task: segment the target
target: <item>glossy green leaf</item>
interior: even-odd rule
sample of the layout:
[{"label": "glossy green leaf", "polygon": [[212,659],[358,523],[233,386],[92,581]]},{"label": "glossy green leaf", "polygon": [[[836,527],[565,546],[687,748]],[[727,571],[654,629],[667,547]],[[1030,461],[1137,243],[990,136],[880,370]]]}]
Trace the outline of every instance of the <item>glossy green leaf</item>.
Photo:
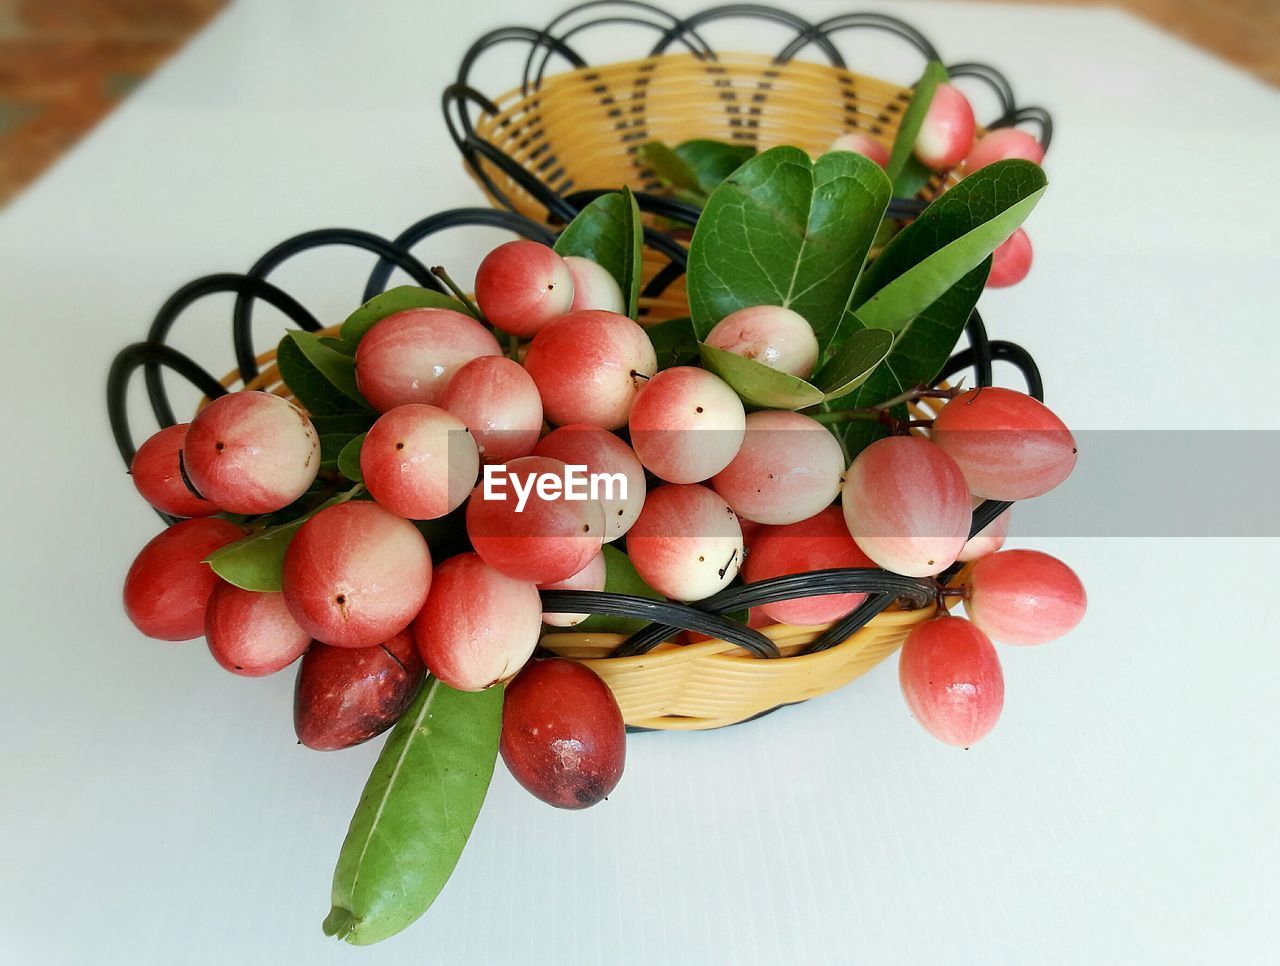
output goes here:
[{"label": "glossy green leaf", "polygon": [[866,326],[898,331],[980,264],[1022,223],[1048,187],[1042,168],[1025,160],[1004,160],[988,166],[970,176],[937,199],[885,249],[859,285],[854,300],[858,319]]},{"label": "glossy green leaf", "polygon": [[693,192],[701,192],[698,175],[686,162],[664,143],[657,141],[651,141],[641,146],[637,151],[637,159],[656,176],[670,187]]},{"label": "glossy green leaf", "polygon": [[357,344],[366,332],[375,324],[388,316],[408,309],[425,307],[444,308],[470,315],[468,307],[462,302],[451,296],[423,287],[405,285],[393,288],[376,296],[354,311],[342,324],[340,331],[342,339],[352,344]]},{"label": "glossy green leaf", "polygon": [[869,328],[860,328],[841,342],[838,349],[816,374],[813,381],[828,399],[839,398],[851,392],[867,380],[876,368],[888,355],[894,340],[893,333],[883,329]]},{"label": "glossy green leaf", "polygon": [[726,350],[699,343],[703,367],[717,375],[732,387],[744,403],[759,408],[795,410],[818,404],[825,398],[821,390],[803,379]]},{"label": "glossy green leaf", "polygon": [[758,153],[753,144],[735,144],[706,139],[693,139],[677,145],[672,151],[695,175],[697,187],[705,194],[709,194],[740,167]]},{"label": "glossy green leaf", "polygon": [[306,358],[333,386],[354,403],[361,407],[369,407],[359,391],[356,380],[354,357],[327,346],[314,334],[300,330],[292,330],[286,334],[285,339],[292,339]]},{"label": "glossy green leaf", "polygon": [[418,697],[394,727],[368,779],[341,850],[334,875],[331,911],[322,924],[324,933],[360,946],[374,943],[400,932],[425,912],[443,888],[459,860],[485,798],[496,761],[501,725],[503,690],[500,685],[475,694],[456,691],[429,677]]},{"label": "glossy green leaf", "polygon": [[363,478],[360,461],[363,442],[366,434],[362,433],[348,441],[337,457],[336,464],[338,471],[346,478],[356,482],[363,483]]},{"label": "glossy green leaf", "polygon": [[215,550],[205,560],[221,578],[245,590],[261,592],[278,592],[282,590],[282,572],[284,556],[291,541],[301,525],[322,509],[352,499],[362,488],[357,487],[328,500],[294,520],[276,525]]},{"label": "glossy green leaf", "polygon": [[325,434],[321,433],[319,438],[321,461],[320,466],[321,470],[337,469],[340,454],[343,449],[352,439],[352,435],[348,433],[335,433]]},{"label": "glossy green leaf", "polygon": [[778,305],[797,311],[813,328],[821,349],[825,348],[838,326],[890,198],[890,185],[883,171],[872,160],[849,152],[832,152],[814,162],[800,149],[783,145],[759,155],[742,166],[712,194],[695,229],[689,253],[688,291],[695,332],[702,340],[723,317],[740,308],[759,305]]},{"label": "glossy green leaf", "polygon": [[919,184],[912,190],[904,176],[913,181],[918,178],[920,171],[925,170],[918,162],[913,166],[909,163],[914,161],[913,149],[922,124],[938,84],[947,83],[948,75],[943,65],[937,62],[929,62],[914,88],[911,99],[903,115],[891,150],[886,172],[893,184],[894,197],[912,197],[919,191]]},{"label": "glossy green leaf", "polygon": [[618,282],[626,300],[630,317],[636,318],[641,279],[643,248],[643,228],[638,207],[629,189],[624,187],[622,191],[600,196],[583,209],[561,233],[554,246],[555,251],[562,256],[570,255],[588,258],[608,270]]},{"label": "glossy green leaf", "polygon": [[337,387],[306,355],[297,341],[287,334],[278,344],[276,361],[282,380],[313,420],[339,416],[348,417],[354,414],[369,414],[369,410]]},{"label": "glossy green leaf", "polygon": [[[630,595],[660,600],[665,598],[647,585],[637,573],[628,556],[621,550],[610,544],[606,544],[603,549],[606,566],[605,592]],[[610,615],[592,615],[571,629],[572,631],[630,634],[647,625],[649,621]]]},{"label": "glossy green leaf", "polygon": [[691,320],[687,316],[668,320],[646,328],[646,333],[654,346],[658,370],[689,364],[699,357],[699,343],[694,333]]},{"label": "glossy green leaf", "polygon": [[349,437],[366,432],[377,418],[377,413],[362,410],[348,413],[342,413],[331,415],[321,415],[311,414],[311,420],[318,434],[322,435],[343,435]]}]

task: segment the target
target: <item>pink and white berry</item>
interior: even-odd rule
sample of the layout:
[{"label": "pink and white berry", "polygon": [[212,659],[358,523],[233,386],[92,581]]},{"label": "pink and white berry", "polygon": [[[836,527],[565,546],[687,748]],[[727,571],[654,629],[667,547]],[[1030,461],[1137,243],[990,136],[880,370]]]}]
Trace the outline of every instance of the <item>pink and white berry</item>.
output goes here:
[{"label": "pink and white berry", "polygon": [[957,559],[961,562],[972,562],[989,555],[1001,549],[1009,532],[1012,512],[1011,508],[1001,513],[990,523],[967,541]]},{"label": "pink and white berry", "polygon": [[807,519],[831,504],[838,495],[845,467],[843,451],[834,436],[821,424],[809,417],[796,412],[767,410],[747,414],[743,444],[730,464],[711,479],[711,486],[724,498],[740,517],[762,524],[782,525]]},{"label": "pink and white berry", "polygon": [[625,483],[625,494],[620,486],[616,487],[611,497],[600,500],[605,518],[605,542],[611,542],[625,535],[639,516],[645,501],[647,482],[643,467],[631,447],[611,432],[585,424],[569,424],[553,431],[539,441],[533,451],[534,455],[553,458],[569,465],[586,466],[588,474],[606,474],[621,478]]},{"label": "pink and white berry", "polygon": [[707,487],[696,484],[671,484],[658,487],[649,493],[643,511],[626,538],[627,552],[638,574],[649,586],[668,597],[685,601],[701,600],[728,586],[738,573],[743,561],[743,540],[737,518],[727,503]]},{"label": "pink and white berry", "polygon": [[1011,286],[1023,280],[1029,272],[1033,261],[1033,249],[1028,236],[1022,228],[1018,228],[992,253],[992,266],[985,284],[985,288],[1001,288]]},{"label": "pink and white berry", "polygon": [[501,356],[487,356],[467,362],[451,379],[441,399],[441,406],[460,419],[472,433],[483,463],[502,463],[531,453],[540,436],[543,424],[542,402],[535,383],[519,363]]},{"label": "pink and white berry", "polygon": [[927,440],[909,436],[896,436],[878,440],[861,451],[850,466],[842,490],[842,507],[847,527],[860,548],[879,566],[896,573],[917,577],[934,576],[953,564],[966,543],[972,516],[970,494],[959,466],[944,451]]},{"label": "pink and white berry", "polygon": [[413,624],[413,632],[420,655],[432,674],[447,685],[462,691],[478,691],[510,679],[523,667],[537,645],[541,630],[541,601],[535,584],[506,576],[473,553],[465,553],[445,560],[438,569],[425,605]]},{"label": "pink and white berry", "polygon": [[313,483],[320,468],[319,438],[307,415],[290,401],[267,392],[248,391],[231,393],[213,400],[198,413],[187,431],[183,444],[183,463],[192,485],[219,509],[238,514],[262,514],[277,511],[302,496]]},{"label": "pink and white berry", "polygon": [[626,301],[621,288],[611,272],[592,260],[581,256],[565,256],[564,261],[569,268],[573,283],[573,300],[569,311],[590,310],[601,310],[625,315],[627,311]]},{"label": "pink and white berry", "polygon": [[741,400],[730,386],[712,372],[699,368],[684,366],[663,370],[652,377],[640,390],[631,409],[629,427],[632,446],[644,467],[668,483],[697,483],[708,479],[729,465],[740,449],[745,434],[746,416]]},{"label": "pink and white berry", "polygon": [[972,108],[964,94],[951,84],[938,84],[914,144],[914,154],[921,163],[934,170],[946,170],[959,165],[971,151],[976,125]]},{"label": "pink and white berry", "polygon": [[777,306],[760,305],[737,310],[720,321],[706,337],[705,344],[731,352],[769,367],[807,379],[815,367],[819,353],[817,340],[811,326],[802,316],[792,310]]},{"label": "pink and white berry", "polygon": [[656,354],[647,334],[640,326],[622,314],[591,310],[570,313],[548,324],[534,337],[523,362],[541,394],[545,417],[555,425],[585,423],[612,430],[624,426],[639,388],[657,369]]},{"label": "pink and white berry", "polygon": [[[540,590],[570,590],[599,592],[605,589],[607,567],[603,553],[598,553],[581,571],[562,581],[538,585]],[[588,613],[543,613],[542,619],[545,624],[560,627],[568,627],[575,626],[588,618]]]},{"label": "pink and white berry", "polygon": [[131,463],[129,472],[136,489],[151,506],[171,516],[190,518],[203,518],[218,512],[218,506],[191,491],[182,478],[180,461],[182,448],[189,424],[181,423],[160,430],[147,439],[138,449]]},{"label": "pink and white berry", "polygon": [[983,558],[973,565],[968,579],[969,595],[965,601],[966,613],[975,624],[996,641],[1017,645],[1035,645],[1055,640],[1072,630],[1083,617],[1088,605],[1084,586],[1072,569],[1060,560],[1042,552],[1030,550],[1005,550]]},{"label": "pink and white berry", "polygon": [[322,642],[341,647],[370,647],[389,639],[409,625],[423,605],[432,581],[432,562],[425,539],[411,522],[370,501],[354,501],[324,508],[302,524],[285,553],[283,568],[283,594],[291,615],[310,636]]},{"label": "pink and white berry", "polygon": [[880,141],[871,135],[864,132],[852,131],[843,134],[834,139],[827,151],[847,151],[865,156],[883,168],[887,168],[890,158],[889,149]]},{"label": "pink and white berry", "polygon": [[922,727],[940,741],[958,747],[970,747],[990,732],[997,722],[1003,707],[1004,685],[1002,670],[995,650],[987,636],[970,622],[960,617],[944,616],[923,623],[911,631],[902,647],[899,660],[900,685],[910,711]]},{"label": "pink and white berry", "polygon": [[311,638],[292,617],[281,593],[247,591],[228,583],[221,583],[210,597],[205,617],[205,636],[210,652],[220,666],[236,675],[256,677],[272,674],[290,665],[310,647]]},{"label": "pink and white berry", "polygon": [[476,274],[475,293],[480,310],[491,323],[505,332],[524,338],[531,337],[550,321],[569,312],[574,299],[574,283],[570,268],[556,252],[547,246],[528,240],[516,240],[498,246],[483,259]]},{"label": "pink and white berry", "polygon": [[364,334],[358,345],[355,360],[358,390],[374,408],[381,413],[408,403],[436,404],[454,373],[466,363],[478,357],[502,355],[502,351],[493,333],[469,316],[449,309],[426,307],[406,310],[383,318]]},{"label": "pink and white berry", "polygon": [[1025,131],[1011,127],[991,130],[977,140],[964,162],[964,168],[966,175],[974,173],[984,167],[997,161],[1009,159],[1024,159],[1036,164],[1042,164],[1045,152],[1044,148],[1036,138]]},{"label": "pink and white berry", "polygon": [[364,483],[376,501],[398,516],[418,520],[436,519],[461,506],[470,493],[479,472],[480,459],[475,440],[465,424],[454,415],[436,406],[410,404],[397,407],[380,416],[368,432],[361,447],[360,462]]}]

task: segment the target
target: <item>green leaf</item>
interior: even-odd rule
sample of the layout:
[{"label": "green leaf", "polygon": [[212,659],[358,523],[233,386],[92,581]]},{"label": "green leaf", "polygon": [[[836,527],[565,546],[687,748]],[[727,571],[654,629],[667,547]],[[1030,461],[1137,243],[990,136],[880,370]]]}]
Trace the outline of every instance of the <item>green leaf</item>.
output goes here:
[{"label": "green leaf", "polygon": [[417,698],[394,727],[368,779],[341,850],[334,875],[331,911],[323,924],[324,933],[357,945],[371,944],[398,933],[422,915],[437,897],[455,868],[481,808],[491,780],[498,749],[504,690],[499,686],[475,693],[458,692],[430,677]]},{"label": "green leaf", "polygon": [[893,333],[883,329],[871,328],[860,328],[841,342],[838,349],[816,374],[814,381],[827,399],[834,399],[848,394],[866,381],[877,367],[888,355],[894,340]]},{"label": "green leaf", "polygon": [[[609,543],[602,547],[606,565],[605,592],[631,595],[658,600],[664,599],[662,595],[647,585],[640,577],[626,554]],[[591,615],[572,629],[576,632],[591,632],[630,634],[650,623],[644,620],[608,615]]]},{"label": "green leaf", "polygon": [[561,233],[553,248],[558,254],[585,257],[604,267],[617,280],[626,300],[630,318],[636,318],[641,279],[643,248],[643,228],[638,207],[629,189],[624,187],[622,191],[601,196],[585,207]]},{"label": "green leaf", "polygon": [[859,285],[854,300],[858,317],[864,325],[898,331],[983,261],[1020,226],[1048,187],[1042,167],[1024,160],[1006,160],[992,164],[970,176],[937,199],[885,249]]},{"label": "green leaf", "polygon": [[695,229],[689,253],[688,291],[695,332],[702,340],[723,317],[741,308],[765,304],[790,308],[808,320],[824,350],[838,326],[889,201],[891,187],[883,171],[872,160],[849,152],[832,152],[814,163],[800,149],[783,145],[759,155],[742,166],[712,194]]},{"label": "green leaf", "polygon": [[367,407],[362,406],[336,387],[333,383],[306,355],[297,341],[287,334],[278,344],[276,361],[282,380],[308,414],[315,420],[335,416],[348,417],[356,413],[368,413]]},{"label": "green leaf", "polygon": [[352,440],[352,435],[348,433],[335,433],[333,434],[320,434],[319,439],[321,459],[320,468],[324,470],[336,469],[341,451]]},{"label": "green leaf", "polygon": [[366,433],[361,433],[348,441],[337,457],[336,462],[337,468],[344,477],[358,483],[364,483],[360,462],[362,447]]},{"label": "green leaf", "polygon": [[637,151],[637,159],[656,176],[669,186],[689,192],[702,193],[697,173],[678,155],[663,143],[658,141],[651,141],[641,146]]},{"label": "green leaf", "polygon": [[886,172],[893,184],[893,197],[912,197],[918,192],[921,184],[912,185],[926,168],[917,161],[913,167],[910,162],[915,161],[913,151],[922,124],[938,84],[947,82],[949,78],[942,64],[930,61],[914,88],[911,99],[903,115],[891,150]]},{"label": "green leaf", "polygon": [[356,379],[354,357],[327,346],[314,334],[300,330],[293,330],[286,333],[285,339],[292,339],[309,362],[338,390],[359,406],[368,408],[368,404],[358,390]]},{"label": "green leaf", "polygon": [[825,398],[821,390],[803,379],[726,350],[699,343],[703,367],[717,375],[730,385],[745,403],[759,408],[795,410],[818,404]]},{"label": "green leaf", "polygon": [[693,331],[691,320],[688,316],[669,320],[647,327],[645,331],[654,347],[659,370],[687,364],[697,359],[699,354],[699,343]]},{"label": "green leaf", "polygon": [[756,146],[748,144],[735,144],[706,139],[693,139],[677,145],[672,153],[692,171],[696,178],[696,186],[703,194],[709,194],[740,167],[756,155]]},{"label": "green leaf", "polygon": [[322,435],[343,435],[348,438],[366,432],[377,418],[378,413],[363,411],[330,415],[321,415],[311,414],[311,420],[318,434]]},{"label": "green leaf", "polygon": [[354,357],[356,352],[356,345],[339,338],[322,336],[319,340],[323,345],[340,353],[349,356]]},{"label": "green leaf", "polygon": [[374,297],[352,313],[341,325],[340,333],[343,340],[355,345],[372,326],[388,316],[408,309],[425,307],[444,308],[470,315],[468,307],[462,302],[451,296],[423,287],[405,285],[390,289]]}]

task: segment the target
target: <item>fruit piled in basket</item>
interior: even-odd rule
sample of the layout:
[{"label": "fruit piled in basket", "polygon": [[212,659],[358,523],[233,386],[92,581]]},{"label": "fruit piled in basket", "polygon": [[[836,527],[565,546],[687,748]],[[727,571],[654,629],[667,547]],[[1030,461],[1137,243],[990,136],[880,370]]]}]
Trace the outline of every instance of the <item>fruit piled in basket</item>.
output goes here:
[{"label": "fruit piled in basket", "polygon": [[[174,642],[204,637],[215,662],[236,675],[266,676],[298,663],[293,724],[306,747],[333,751],[368,740],[399,721],[374,771],[340,859],[327,931],[363,943],[396,931],[422,911],[449,875],[480,807],[498,751],[521,785],[551,805],[580,809],[608,797],[623,774],[625,721],[610,688],[582,663],[536,654],[546,628],[589,628],[602,590],[696,604],[736,584],[849,567],[935,580],[938,617],[916,626],[900,651],[901,686],[912,715],[937,739],[967,748],[988,734],[1003,707],[1003,681],[994,642],[1038,645],[1068,632],[1084,614],[1084,589],[1066,564],[1034,550],[1003,550],[1009,511],[973,534],[973,507],[1040,497],[1068,477],[1077,459],[1073,434],[1045,404],[1017,389],[938,383],[991,269],[991,253],[1015,231],[1046,187],[1039,166],[1000,160],[965,178],[869,258],[892,192],[880,166],[847,150],[812,158],[784,146],[751,157],[709,194],[688,251],[689,317],[644,326],[638,312],[644,227],[628,191],[599,196],[548,246],[521,238],[489,251],[466,288],[438,267],[439,290],[404,285],[378,295],[331,329],[287,332],[274,355],[278,381],[205,400],[189,423],[166,427],[142,444],[131,466],[135,487],[171,524],[142,549],[125,578],[124,608],[142,634]],[[753,626],[829,624],[858,607],[862,594],[800,591],[742,617]],[[422,849],[412,896],[377,886]]]}]

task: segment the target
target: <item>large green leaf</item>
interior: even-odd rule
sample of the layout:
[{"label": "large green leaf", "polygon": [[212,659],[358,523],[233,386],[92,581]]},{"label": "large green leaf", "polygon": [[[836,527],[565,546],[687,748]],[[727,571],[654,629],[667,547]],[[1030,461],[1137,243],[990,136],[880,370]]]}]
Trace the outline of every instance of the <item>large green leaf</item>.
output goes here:
[{"label": "large green leaf", "polygon": [[361,465],[362,448],[366,434],[362,433],[349,439],[336,458],[336,466],[340,473],[346,478],[359,483],[364,483]]},{"label": "large green leaf", "polygon": [[[628,556],[616,547],[606,544],[603,549],[606,566],[606,582],[604,591],[661,600],[663,596],[647,585],[637,573]],[[573,627],[574,632],[600,632],[630,634],[650,623],[644,620],[608,615],[593,615]]]},{"label": "large green leaf", "polygon": [[922,123],[932,100],[937,85],[948,81],[948,75],[943,65],[937,62],[929,62],[920,79],[914,87],[912,97],[903,115],[892,147],[886,172],[893,183],[893,196],[898,197],[913,197],[933,173],[915,159],[913,151]]},{"label": "large green leaf", "polygon": [[390,315],[413,308],[429,307],[450,309],[465,314],[470,314],[468,307],[458,299],[424,287],[406,285],[393,288],[376,296],[354,311],[341,325],[340,332],[343,340],[355,345],[374,324]]},{"label": "large green leaf", "polygon": [[643,228],[638,207],[629,189],[624,187],[622,191],[600,196],[583,209],[561,233],[554,246],[556,252],[563,256],[570,255],[588,258],[608,270],[618,282],[626,300],[630,317],[636,317],[640,289],[643,251]]},{"label": "large green leaf", "polygon": [[328,346],[318,337],[311,333],[300,330],[292,330],[286,334],[285,339],[293,341],[311,365],[345,396],[359,407],[368,408],[368,404],[364,399],[357,386],[354,357]]},{"label": "large green leaf", "polygon": [[693,331],[691,319],[687,317],[680,317],[646,327],[646,333],[654,347],[659,370],[687,364],[696,360],[699,354],[699,343]]},{"label": "large green leaf", "polygon": [[679,143],[671,152],[692,171],[696,179],[696,186],[704,193],[709,194],[746,162],[757,154],[756,146],[748,144],[735,144],[706,139],[695,139]]},{"label": "large green leaf", "polygon": [[334,384],[306,355],[298,342],[287,334],[278,344],[276,361],[282,380],[298,401],[313,418],[322,420],[329,417],[351,417],[357,414],[371,414],[367,407],[358,403]]},{"label": "large green leaf", "polygon": [[370,775],[340,853],[334,875],[331,910],[323,924],[324,933],[360,946],[378,942],[406,928],[433,903],[455,868],[484,801],[496,761],[502,717],[503,689],[499,686],[475,694],[456,691],[429,677],[419,696],[394,727]]},{"label": "large green leaf", "polygon": [[759,155],[744,164],[712,194],[695,229],[689,253],[688,291],[695,332],[702,340],[723,317],[743,307],[774,304],[792,309],[809,321],[823,349],[837,328],[889,200],[891,187],[882,169],[867,158],[847,152],[832,152],[814,163],[800,149],[783,145]]},{"label": "large green leaf", "polygon": [[899,331],[983,261],[1020,226],[1045,191],[1048,183],[1040,166],[1021,159],[996,162],[968,177],[933,202],[918,219],[890,243],[859,284],[852,304],[862,325]]},{"label": "large green leaf", "polygon": [[894,340],[893,333],[883,329],[862,327],[851,333],[849,337],[841,341],[837,350],[815,375],[814,381],[827,399],[839,398],[851,392],[866,381],[889,353]]},{"label": "large green leaf", "polygon": [[699,347],[703,367],[712,372],[728,383],[745,403],[760,408],[797,410],[820,403],[824,398],[824,392],[803,379],[723,349],[700,343]]},{"label": "large green leaf", "polygon": [[661,141],[652,141],[643,145],[637,150],[638,160],[655,175],[672,188],[698,193],[702,192],[697,173],[682,158]]}]

